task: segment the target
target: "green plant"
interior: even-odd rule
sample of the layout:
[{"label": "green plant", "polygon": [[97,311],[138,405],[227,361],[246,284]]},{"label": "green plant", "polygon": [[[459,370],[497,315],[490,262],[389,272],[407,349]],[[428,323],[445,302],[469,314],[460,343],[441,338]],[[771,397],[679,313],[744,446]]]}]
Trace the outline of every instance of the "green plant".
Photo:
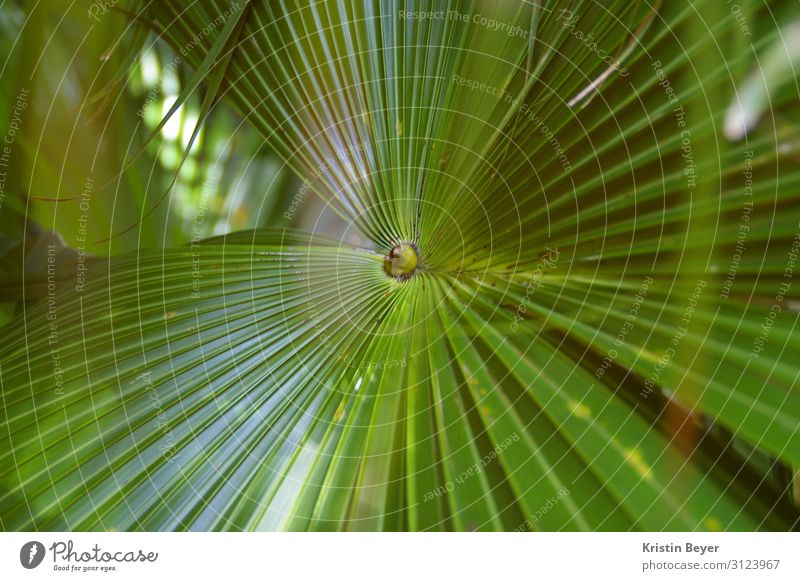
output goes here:
[{"label": "green plant", "polygon": [[[722,2],[439,2],[422,9],[401,2],[202,2],[134,2],[127,11],[154,28],[195,70],[177,104],[205,82],[202,112],[222,98],[246,120],[347,226],[340,239],[282,229],[235,233],[183,247],[126,255],[94,266],[82,288],[60,273],[45,281],[54,290],[8,327],[0,355],[2,389],[0,503],[4,529],[43,529],[720,530],[791,529],[799,519],[792,488],[800,456],[796,261],[800,237],[798,145],[793,51],[778,65],[780,82],[755,83],[757,97],[738,104],[736,86],[758,74],[756,56],[786,44],[785,27],[798,18],[792,2],[742,2],[751,34]],[[391,265],[397,245],[416,265]]]}]

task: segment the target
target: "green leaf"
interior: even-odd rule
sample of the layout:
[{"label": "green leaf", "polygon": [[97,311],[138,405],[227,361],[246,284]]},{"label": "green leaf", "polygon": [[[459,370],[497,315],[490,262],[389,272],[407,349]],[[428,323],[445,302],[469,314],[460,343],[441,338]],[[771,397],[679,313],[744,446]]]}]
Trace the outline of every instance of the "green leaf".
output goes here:
[{"label": "green leaf", "polygon": [[[553,2],[426,3],[424,17],[415,3],[330,1],[306,3],[251,2],[213,86],[344,220],[348,230],[338,239],[271,230],[235,234],[182,248],[113,259],[81,292],[59,278],[57,293],[25,311],[0,349],[2,391],[0,501],[4,529],[383,530],[789,530],[798,524],[789,475],[800,461],[797,318],[798,290],[791,282],[799,244],[797,144],[763,122],[740,143],[724,139],[725,112],[740,79],[752,66],[752,51],[773,50],[781,32],[767,9],[749,12],[759,32],[746,52],[736,18],[720,3]],[[177,51],[202,36],[185,57],[200,72],[218,58],[224,32],[205,35],[229,4],[204,1],[150,4],[148,16]],[[392,272],[393,249],[413,245],[419,263]],[[366,242],[351,245],[351,231]]]}]

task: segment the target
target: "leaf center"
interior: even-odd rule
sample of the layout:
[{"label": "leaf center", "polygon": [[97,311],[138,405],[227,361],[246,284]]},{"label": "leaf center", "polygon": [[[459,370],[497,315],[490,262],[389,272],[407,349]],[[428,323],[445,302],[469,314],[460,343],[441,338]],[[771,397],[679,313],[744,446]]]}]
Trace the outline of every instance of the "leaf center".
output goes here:
[{"label": "leaf center", "polygon": [[384,269],[387,274],[401,281],[410,278],[416,270],[419,262],[418,252],[416,246],[412,243],[401,243],[393,248],[384,260]]}]

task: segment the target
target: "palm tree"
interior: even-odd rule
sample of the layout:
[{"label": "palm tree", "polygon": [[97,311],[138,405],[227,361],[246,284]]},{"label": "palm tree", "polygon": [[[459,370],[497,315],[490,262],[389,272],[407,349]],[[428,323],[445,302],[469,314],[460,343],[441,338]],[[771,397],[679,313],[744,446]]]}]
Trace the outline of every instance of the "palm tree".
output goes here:
[{"label": "palm tree", "polygon": [[[77,264],[54,266],[39,278],[42,295],[8,325],[0,356],[2,390],[0,512],[4,529],[289,530],[788,530],[798,525],[797,468],[800,458],[798,287],[793,281],[800,247],[797,105],[797,6],[791,2],[741,2],[735,13],[725,2],[598,2],[458,1],[408,2],[198,0],[117,5],[134,29],[155,30],[193,71],[169,114],[201,90],[201,120],[222,101],[239,113],[302,180],[286,211],[292,213],[317,195],[344,224],[338,236],[316,230],[258,229],[92,262],[76,283]],[[151,197],[142,208],[143,215],[164,203]]]}]

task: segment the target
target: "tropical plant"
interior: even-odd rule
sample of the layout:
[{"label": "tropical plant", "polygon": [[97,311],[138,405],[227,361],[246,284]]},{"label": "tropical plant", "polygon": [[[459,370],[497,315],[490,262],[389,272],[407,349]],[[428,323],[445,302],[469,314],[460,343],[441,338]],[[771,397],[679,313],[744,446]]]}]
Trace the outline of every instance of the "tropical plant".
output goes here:
[{"label": "tropical plant", "polygon": [[793,282],[800,246],[798,112],[796,2],[726,2],[456,1],[409,2],[193,0],[116,6],[133,24],[155,30],[193,69],[170,113],[202,88],[201,120],[221,99],[256,129],[302,180],[291,209],[317,194],[345,222],[340,236],[275,228],[233,233],[185,246],[126,254],[92,265],[79,286],[71,269],[47,271],[44,296],[7,327],[1,351],[0,514],[5,529],[516,530],[786,530],[798,526],[797,470],[800,459],[798,285]]}]

